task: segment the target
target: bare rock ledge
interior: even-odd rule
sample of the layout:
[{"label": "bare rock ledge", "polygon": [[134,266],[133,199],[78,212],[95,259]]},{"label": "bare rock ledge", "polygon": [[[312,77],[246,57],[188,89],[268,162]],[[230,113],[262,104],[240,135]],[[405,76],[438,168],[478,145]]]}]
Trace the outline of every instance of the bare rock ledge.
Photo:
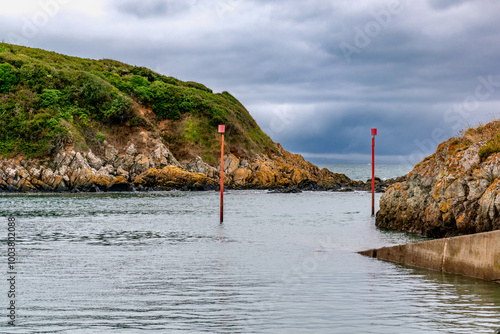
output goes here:
[{"label": "bare rock ledge", "polygon": [[[190,161],[179,162],[165,145],[158,139],[149,151],[138,152],[132,143],[120,151],[108,145],[102,158],[90,151],[81,153],[70,148],[60,151],[53,157],[44,161],[37,159],[24,160],[22,157],[0,160],[0,191],[9,192],[77,192],[120,191],[143,190],[203,190],[218,189],[220,180],[220,167],[211,166],[198,157]],[[225,186],[230,189],[258,189],[343,190],[368,190],[371,184],[349,179],[346,175],[334,173],[326,169],[321,170],[316,166],[304,160],[302,156],[289,153],[277,144],[280,154],[273,156],[258,154],[251,159],[241,159],[232,154],[225,155],[224,160]],[[388,183],[377,180],[377,191],[383,191]]]}]

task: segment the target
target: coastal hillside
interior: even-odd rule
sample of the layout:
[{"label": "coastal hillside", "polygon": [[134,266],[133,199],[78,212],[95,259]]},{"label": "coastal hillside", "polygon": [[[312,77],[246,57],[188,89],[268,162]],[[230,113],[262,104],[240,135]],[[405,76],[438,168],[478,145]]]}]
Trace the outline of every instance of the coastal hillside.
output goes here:
[{"label": "coastal hillside", "polygon": [[245,108],[228,92],[214,93],[202,84],[182,81],[156,73],[146,68],[128,65],[112,60],[92,60],[66,56],[37,49],[5,44],[0,44],[0,93],[2,99],[0,125],[3,130],[0,135],[0,153],[4,158],[22,155],[30,158],[45,157],[69,145],[80,151],[91,150],[98,153],[104,152],[106,143],[119,147],[127,140],[144,130],[168,143],[179,159],[191,159],[199,155],[205,160],[215,164],[218,146],[218,134],[212,130],[219,124],[226,124],[227,138],[230,149],[239,156],[248,157],[256,153],[272,154],[278,152],[271,139],[263,133]]},{"label": "coastal hillside", "polygon": [[391,185],[382,196],[380,203],[380,209],[377,213],[376,224],[380,227],[421,234],[433,237],[478,233],[500,229],[500,120],[465,131],[461,136],[449,140],[439,145],[436,152],[419,163],[407,176],[407,180]]},{"label": "coastal hillside", "polygon": [[299,156],[286,151],[263,132],[242,104],[228,92],[216,93],[200,83],[186,82],[157,73],[147,68],[134,66],[108,59],[98,60],[76,58],[42,50],[0,43],[0,145],[0,191],[92,191],[150,189],[212,189],[218,186],[220,160],[220,139],[216,125],[226,124],[226,150],[225,161],[226,183],[233,188],[262,188],[341,189],[345,187],[360,189],[364,187],[363,183],[352,181],[344,175],[319,169]]}]

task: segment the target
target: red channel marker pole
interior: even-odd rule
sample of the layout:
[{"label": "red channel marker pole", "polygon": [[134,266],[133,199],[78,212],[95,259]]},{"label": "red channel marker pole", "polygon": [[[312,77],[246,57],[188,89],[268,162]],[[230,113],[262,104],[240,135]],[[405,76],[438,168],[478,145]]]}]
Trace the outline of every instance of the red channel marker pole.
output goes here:
[{"label": "red channel marker pole", "polygon": [[220,178],[221,182],[220,187],[220,222],[222,225],[223,221],[223,199],[224,183],[223,178],[224,180],[224,139],[225,125],[219,125],[218,127],[218,131],[221,135],[221,165]]},{"label": "red channel marker pole", "polygon": [[371,129],[372,139],[372,216],[376,215],[375,214],[375,136],[377,135],[377,131],[376,127]]}]

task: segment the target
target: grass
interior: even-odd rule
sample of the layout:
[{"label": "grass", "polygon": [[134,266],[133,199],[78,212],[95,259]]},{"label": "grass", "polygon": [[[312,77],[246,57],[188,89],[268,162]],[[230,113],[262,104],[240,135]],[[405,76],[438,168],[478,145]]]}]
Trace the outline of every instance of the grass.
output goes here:
[{"label": "grass", "polygon": [[483,160],[484,160],[491,155],[500,152],[500,134],[493,139],[489,141],[480,148],[479,153],[479,157]]},{"label": "grass", "polygon": [[469,127],[461,132],[459,137],[451,139],[448,144],[448,149],[451,154],[468,148],[475,143],[479,143],[482,145],[479,150],[479,156],[481,160],[486,160],[491,154],[500,153],[500,120],[495,120],[487,124],[481,124],[474,128]]}]

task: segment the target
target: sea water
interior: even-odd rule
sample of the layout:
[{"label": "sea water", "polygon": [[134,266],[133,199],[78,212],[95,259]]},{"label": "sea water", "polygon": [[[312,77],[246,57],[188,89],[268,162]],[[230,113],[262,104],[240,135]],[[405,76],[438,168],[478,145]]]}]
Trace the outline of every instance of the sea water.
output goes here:
[{"label": "sea water", "polygon": [[[335,173],[342,173],[354,180],[366,181],[372,177],[372,169],[371,164],[352,164],[345,163],[341,164],[318,164],[318,168],[326,168]],[[375,164],[375,176],[383,180],[385,180],[405,175],[413,169],[413,166],[409,164]]]},{"label": "sea water", "polygon": [[418,236],[376,229],[371,213],[371,193],[306,192],[295,194],[272,194],[265,191],[228,191],[225,195],[225,217],[223,225],[219,223],[219,196],[217,192],[171,192],[72,194],[0,194],[1,236],[7,235],[7,216],[12,215],[16,220],[16,327],[8,326],[7,244],[3,237],[0,264],[3,268],[0,286],[0,332],[5,333],[382,333],[492,333],[500,326],[500,286],[494,283],[386,262],[361,256],[356,251],[423,240]]}]

